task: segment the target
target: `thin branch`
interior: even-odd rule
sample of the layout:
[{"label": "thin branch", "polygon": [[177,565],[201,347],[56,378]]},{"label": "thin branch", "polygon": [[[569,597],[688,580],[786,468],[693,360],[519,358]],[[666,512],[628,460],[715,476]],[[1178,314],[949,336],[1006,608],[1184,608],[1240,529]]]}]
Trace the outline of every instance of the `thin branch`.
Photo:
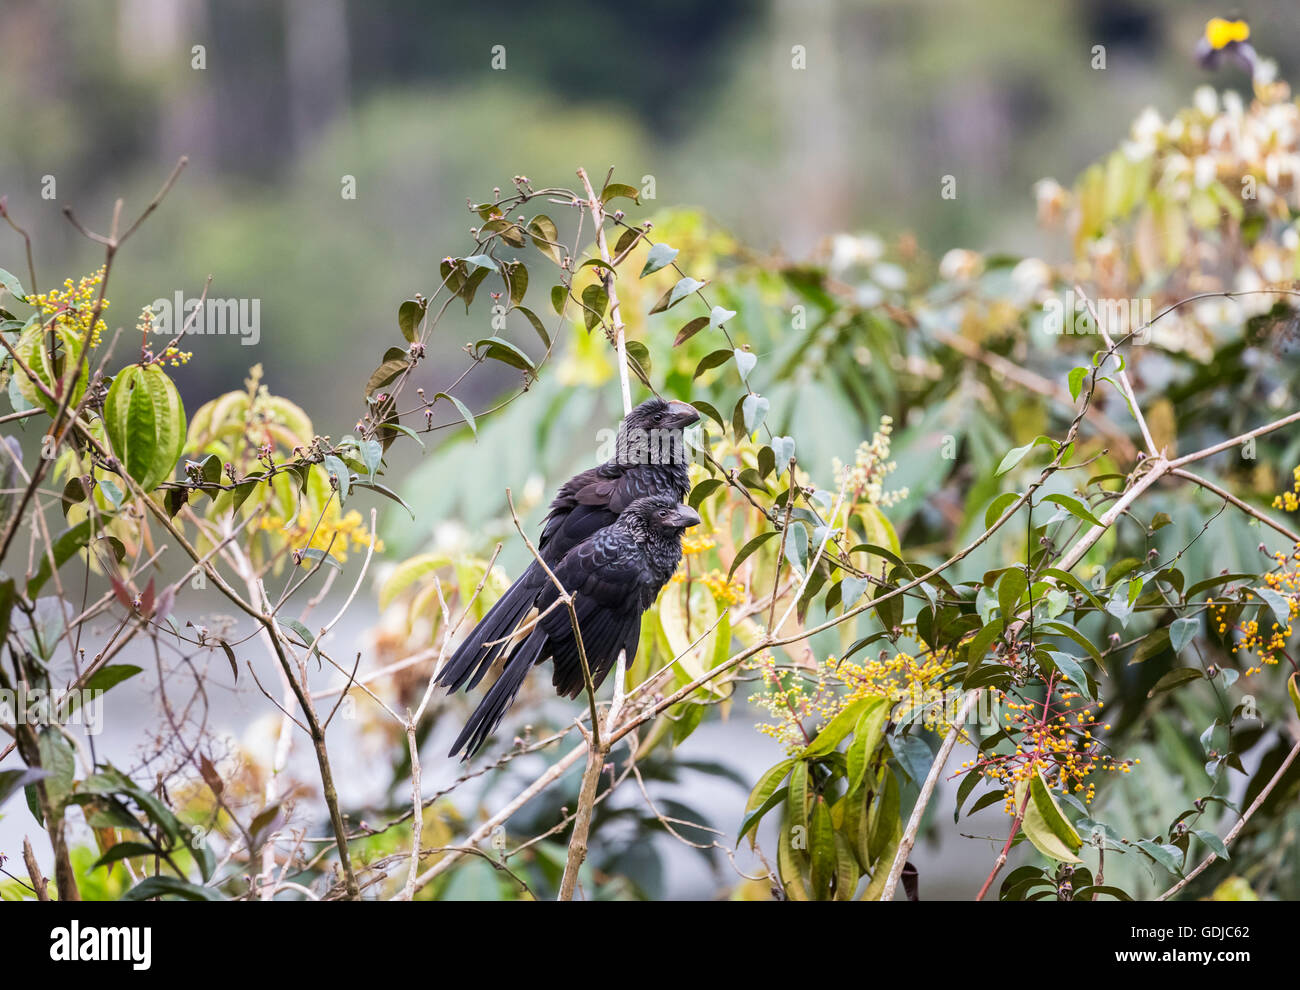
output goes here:
[{"label": "thin branch", "polygon": [[[1247,810],[1224,837],[1223,841],[1224,847],[1228,846],[1236,839],[1250,819],[1261,806],[1300,754],[1300,742],[1297,742],[1274,774]],[[1165,901],[1178,893],[1205,870],[1218,858],[1216,854],[1212,853],[1181,880],[1159,896],[1156,900]]]}]

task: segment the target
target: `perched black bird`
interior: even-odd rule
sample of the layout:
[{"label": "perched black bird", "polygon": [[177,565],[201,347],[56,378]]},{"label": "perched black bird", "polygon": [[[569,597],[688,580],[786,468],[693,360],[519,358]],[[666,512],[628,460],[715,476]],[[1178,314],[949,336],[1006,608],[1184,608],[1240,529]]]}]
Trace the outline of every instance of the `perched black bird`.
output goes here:
[{"label": "perched black bird", "polygon": [[[655,495],[669,496],[674,505],[684,499],[689,489],[688,463],[681,431],[698,420],[699,414],[689,403],[652,398],[632,409],[619,429],[615,456],[608,461],[573,477],[559,489],[544,523],[537,550],[548,566],[554,568],[572,548],[610,525],[639,497]],[[437,678],[452,693],[464,685],[473,688],[507,647],[507,640],[537,602],[538,595],[551,583],[544,569],[535,560],[493,606],[454,653]]]},{"label": "perched black bird", "polygon": [[[675,571],[682,556],[682,531],[701,522],[698,514],[671,495],[653,495],[637,499],[623,510],[615,522],[571,549],[553,569],[556,578],[574,597],[574,607],[594,685],[599,686],[624,650],[629,663],[637,652],[642,614],[650,607]],[[546,611],[560,596],[549,576],[533,602],[542,615],[508,659],[502,671],[457,738],[448,755],[473,755],[496,727],[518,693],[529,670],[549,658],[553,660],[553,685],[559,694],[575,698],[584,688],[582,664],[568,609],[562,606]]]}]

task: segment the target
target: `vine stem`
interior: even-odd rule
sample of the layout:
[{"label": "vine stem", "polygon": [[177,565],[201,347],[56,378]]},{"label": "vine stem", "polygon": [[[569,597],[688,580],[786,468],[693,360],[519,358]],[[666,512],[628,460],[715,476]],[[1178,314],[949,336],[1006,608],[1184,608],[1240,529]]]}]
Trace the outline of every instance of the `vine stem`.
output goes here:
[{"label": "vine stem", "polygon": [[982,901],[1001,870],[1005,865],[1012,845],[1021,827],[1030,797],[1028,786],[1012,824],[1009,834],[989,874],[975,899],[977,901]]},{"label": "vine stem", "polygon": [[629,414],[632,408],[624,323],[621,314],[621,308],[616,286],[614,269],[603,226],[605,218],[604,204],[595,191],[585,169],[580,167],[577,172],[585,191],[595,227],[595,240],[601,259],[605,264],[604,286],[609,301],[611,321],[614,329],[624,415]]}]

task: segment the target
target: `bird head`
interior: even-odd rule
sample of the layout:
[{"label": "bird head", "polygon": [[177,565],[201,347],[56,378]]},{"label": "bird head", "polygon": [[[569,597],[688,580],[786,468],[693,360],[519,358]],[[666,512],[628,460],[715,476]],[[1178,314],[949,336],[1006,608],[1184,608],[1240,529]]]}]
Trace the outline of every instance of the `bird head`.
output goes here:
[{"label": "bird head", "polygon": [[698,421],[700,414],[694,407],[687,403],[677,400],[666,400],[658,397],[654,397],[643,402],[633,409],[624,420],[623,427],[624,431],[637,430],[680,430]]},{"label": "bird head", "polygon": [[688,528],[700,524],[701,518],[695,510],[686,505],[678,503],[672,496],[657,495],[644,497],[633,502],[619,517],[620,523],[626,520],[628,525],[638,525],[648,531],[655,531],[678,534]]},{"label": "bird head", "polygon": [[645,401],[633,409],[625,418],[620,428],[618,440],[618,460],[624,464],[665,463],[678,463],[685,461],[685,449],[681,430],[699,420],[700,413],[690,404],[677,400],[667,400],[656,397]]}]

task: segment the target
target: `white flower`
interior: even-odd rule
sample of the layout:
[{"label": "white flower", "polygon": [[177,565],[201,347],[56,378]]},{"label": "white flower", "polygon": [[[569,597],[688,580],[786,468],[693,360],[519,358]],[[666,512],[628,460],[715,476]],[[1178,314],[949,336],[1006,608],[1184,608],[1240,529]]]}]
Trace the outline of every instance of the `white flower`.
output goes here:
[{"label": "white flower", "polygon": [[1205,116],[1212,117],[1218,113],[1219,103],[1218,95],[1215,89],[1208,85],[1203,85],[1197,88],[1193,96],[1193,104],[1198,111]]},{"label": "white flower", "polygon": [[980,274],[983,268],[983,259],[978,253],[965,249],[954,248],[948,251],[941,260],[939,267],[939,274],[943,279],[955,281],[967,281],[976,277]]}]

